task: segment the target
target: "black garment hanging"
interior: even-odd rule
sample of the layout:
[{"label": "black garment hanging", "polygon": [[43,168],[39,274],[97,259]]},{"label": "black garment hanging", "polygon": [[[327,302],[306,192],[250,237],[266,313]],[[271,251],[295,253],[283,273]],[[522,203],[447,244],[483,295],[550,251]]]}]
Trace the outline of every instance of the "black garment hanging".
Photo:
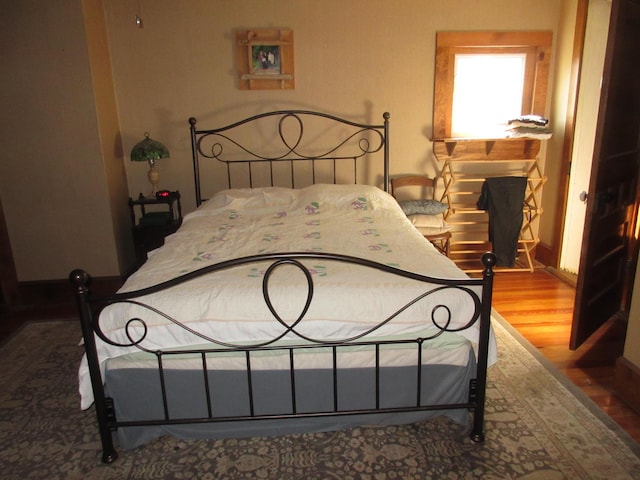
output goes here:
[{"label": "black garment hanging", "polygon": [[523,221],[524,196],[527,184],[527,177],[506,176],[508,177],[499,177],[487,178],[483,184],[480,196],[477,202],[477,209],[489,211],[489,238],[497,258],[497,266],[504,266],[511,267],[515,265],[518,241]]}]

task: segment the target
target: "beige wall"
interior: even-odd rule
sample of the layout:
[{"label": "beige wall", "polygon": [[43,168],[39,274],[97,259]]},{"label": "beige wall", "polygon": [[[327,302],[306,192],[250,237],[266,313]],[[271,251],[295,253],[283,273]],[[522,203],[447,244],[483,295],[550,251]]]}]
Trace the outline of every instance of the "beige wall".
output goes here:
[{"label": "beige wall", "polygon": [[640,369],[640,348],[637,347],[640,340],[640,262],[636,269],[631,306],[630,305],[624,352],[623,357]]},{"label": "beige wall", "polygon": [[[2,45],[12,45],[3,55],[12,75],[3,74],[2,155],[0,187],[20,281],[63,278],[71,268],[82,266],[97,276],[123,273],[128,239],[119,205],[126,205],[126,196],[148,191],[145,164],[128,162],[128,152],[146,131],[169,147],[172,158],[160,161],[161,187],[181,190],[186,212],[194,207],[187,118],[196,115],[201,125],[215,125],[274,108],[311,108],[363,120],[377,121],[385,110],[391,112],[392,174],[421,171],[435,173],[430,151],[435,33],[439,30],[557,30],[562,1],[486,0],[403,0],[392,2],[385,0],[191,0],[183,3],[172,0],[103,0],[108,46],[86,42],[80,1],[58,0],[47,2],[1,0],[8,31],[0,32]],[[235,71],[234,28],[285,27],[294,30],[296,89],[285,91],[241,91],[236,88]],[[111,75],[103,62],[107,47],[110,53],[115,99],[109,100],[108,88],[94,82]],[[123,188],[118,171],[124,165],[128,185]],[[144,28],[139,30],[133,21],[136,12],[143,18]],[[83,2],[91,11],[101,0]],[[99,27],[89,24],[89,40]]]},{"label": "beige wall", "polygon": [[98,123],[98,132],[107,188],[115,246],[118,253],[118,273],[125,272],[130,266],[134,255],[131,234],[131,220],[128,205],[122,200],[129,197],[123,159],[122,146],[109,48],[102,0],[82,0],[86,28],[96,112]]},{"label": "beige wall", "polygon": [[[400,1],[366,0],[239,1],[235,0],[183,2],[176,12],[171,1],[141,1],[144,29],[137,29],[131,20],[136,12],[136,3],[125,0],[107,1],[108,24],[122,132],[126,152],[148,131],[167,145],[171,152],[171,159],[159,162],[162,186],[183,191],[187,211],[194,206],[187,119],[195,115],[202,126],[214,126],[273,108],[310,108],[371,121],[379,121],[384,110],[391,112],[391,144],[392,174],[421,171],[436,173],[430,151],[435,42],[435,31],[440,30],[514,29],[553,30],[557,25],[558,2],[552,0],[533,3],[524,1],[446,1],[404,0]],[[285,27],[294,30],[296,89],[287,91],[241,91],[236,88],[234,29],[252,27]],[[130,192],[148,191],[144,164],[126,164]]]},{"label": "beige wall", "polygon": [[558,32],[554,39],[555,47],[554,71],[551,92],[550,122],[554,133],[551,139],[546,142],[545,167],[545,174],[547,178],[542,199],[543,214],[540,218],[539,233],[541,242],[550,246],[554,244],[555,225],[558,220],[557,216],[562,214],[562,205],[558,196],[559,189],[563,188],[564,179],[560,177],[561,166],[564,144],[564,131],[566,124],[569,101],[568,97],[571,90],[571,81],[577,6],[579,0],[566,0],[561,3]]},{"label": "beige wall", "polygon": [[115,242],[97,113],[81,4],[73,0],[21,1],[2,0],[1,10],[0,45],[2,64],[0,96],[0,191],[19,281],[65,278],[73,267],[82,267],[99,276],[119,274],[118,253]]}]

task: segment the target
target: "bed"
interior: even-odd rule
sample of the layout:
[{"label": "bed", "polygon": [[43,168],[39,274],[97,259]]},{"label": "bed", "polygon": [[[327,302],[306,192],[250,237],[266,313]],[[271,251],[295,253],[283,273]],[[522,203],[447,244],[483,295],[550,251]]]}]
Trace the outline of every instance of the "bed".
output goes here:
[{"label": "bed", "polygon": [[[79,388],[83,410],[95,405],[105,464],[117,459],[116,447],[134,448],[166,434],[184,438],[218,438],[333,430],[357,425],[417,422],[443,413],[469,427],[472,440],[483,442],[486,369],[497,359],[490,321],[494,254],[483,255],[484,272],[480,278],[469,278],[418,233],[389,192],[389,113],[380,124],[356,122],[319,112],[301,111],[266,112],[217,129],[198,129],[196,119],[189,119],[197,208],[184,217],[182,225],[112,297],[100,298],[89,293],[90,274],[78,268],[69,275],[77,297],[85,352],[79,371]],[[211,178],[226,180],[223,188],[211,187]]]}]

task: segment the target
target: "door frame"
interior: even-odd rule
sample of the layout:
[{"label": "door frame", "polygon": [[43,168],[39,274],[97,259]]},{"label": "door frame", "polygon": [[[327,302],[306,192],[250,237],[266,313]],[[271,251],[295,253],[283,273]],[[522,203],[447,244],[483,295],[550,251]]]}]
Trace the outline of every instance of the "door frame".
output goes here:
[{"label": "door frame", "polygon": [[572,64],[570,72],[569,86],[562,151],[560,166],[560,181],[558,187],[558,202],[561,214],[556,216],[553,227],[553,241],[549,253],[549,258],[544,263],[552,266],[559,273],[560,259],[564,234],[570,179],[570,171],[573,152],[576,126],[576,115],[578,103],[578,96],[587,22],[589,0],[578,0],[574,33],[572,57]]},{"label": "door frame", "polygon": [[20,303],[20,297],[18,287],[17,275],[4,214],[1,196],[0,197],[0,305],[5,305],[10,307]]}]

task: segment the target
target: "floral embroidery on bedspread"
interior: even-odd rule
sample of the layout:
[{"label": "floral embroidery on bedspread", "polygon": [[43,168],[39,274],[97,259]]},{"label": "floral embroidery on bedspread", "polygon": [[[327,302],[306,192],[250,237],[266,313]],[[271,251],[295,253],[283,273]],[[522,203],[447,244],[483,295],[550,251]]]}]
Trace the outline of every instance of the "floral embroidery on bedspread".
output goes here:
[{"label": "floral embroidery on bedspread", "polygon": [[[398,262],[385,261],[384,257],[394,251],[385,237],[389,229],[376,224],[378,220],[370,212],[375,209],[366,196],[357,195],[350,200],[344,199],[342,203],[348,210],[342,210],[332,203],[321,199],[309,199],[296,208],[294,204],[286,208],[275,208],[269,216],[256,212],[233,209],[221,210],[220,215],[229,221],[217,227],[217,232],[206,241],[212,248],[201,248],[194,252],[193,261],[212,263],[224,259],[225,253],[220,253],[219,249],[226,249],[226,255],[246,250],[242,255],[272,253],[290,251],[322,252],[327,250],[319,242],[326,234],[337,234],[344,245],[340,245],[340,251],[357,256],[369,251],[369,258],[398,267]],[[309,266],[311,275],[326,276],[330,275],[331,269],[325,264]],[[260,277],[264,275],[264,269],[257,267],[250,267],[246,275],[250,277]],[[307,216],[306,220],[300,221],[300,215]],[[357,228],[359,224],[366,228]],[[338,247],[331,247],[332,252]],[[357,240],[361,237],[365,242]]]},{"label": "floral embroidery on bedspread", "polygon": [[319,211],[319,203],[317,202],[311,202],[310,204],[306,206],[305,211],[309,215],[321,213]]},{"label": "floral embroidery on bedspread", "polygon": [[[311,275],[316,275],[320,277],[324,277],[327,276],[327,269],[325,265],[318,264],[320,265],[314,265],[308,268]],[[265,275],[266,270],[255,267],[251,267],[248,274],[249,277],[261,277]]]},{"label": "floral embroidery on bedspread", "polygon": [[367,201],[365,197],[359,197],[358,199],[353,201],[351,205],[355,209],[364,210],[368,210]]},{"label": "floral embroidery on bedspread", "polygon": [[370,229],[366,229],[361,232],[364,236],[370,235],[378,237],[380,236],[380,234],[377,229],[373,228],[368,228]]},{"label": "floral embroidery on bedspread", "polygon": [[[317,241],[323,238],[323,222],[335,222],[337,218],[329,216],[306,221],[304,225],[308,229],[303,229],[300,235],[303,240],[301,244],[305,244],[304,251],[320,252],[324,249],[318,245],[309,245],[309,241]],[[368,212],[369,206],[366,197],[359,196],[350,203],[351,209],[357,216],[352,219],[353,223],[375,224],[374,218],[369,215],[361,215],[361,212]],[[291,238],[292,225],[284,222],[269,224],[269,227],[283,227],[277,233],[269,232],[263,236],[263,241],[271,242],[275,240],[287,240]],[[311,201],[304,207],[304,215],[320,215],[325,211],[331,211],[330,205],[323,209],[323,201]],[[393,253],[388,243],[376,242],[368,245],[368,251],[376,253]],[[372,227],[359,231],[362,236],[374,238],[383,236],[378,228]],[[309,269],[311,275],[327,276],[327,265],[315,265]],[[248,277],[258,277],[264,275],[264,271],[254,267],[249,270]],[[282,219],[288,216],[287,212],[280,212],[275,215]],[[267,253],[266,249],[261,249],[260,253]],[[338,212],[335,217],[342,217]],[[396,262],[388,264],[397,266]],[[296,217],[294,213],[290,217]],[[345,231],[345,235],[350,234]]]}]

